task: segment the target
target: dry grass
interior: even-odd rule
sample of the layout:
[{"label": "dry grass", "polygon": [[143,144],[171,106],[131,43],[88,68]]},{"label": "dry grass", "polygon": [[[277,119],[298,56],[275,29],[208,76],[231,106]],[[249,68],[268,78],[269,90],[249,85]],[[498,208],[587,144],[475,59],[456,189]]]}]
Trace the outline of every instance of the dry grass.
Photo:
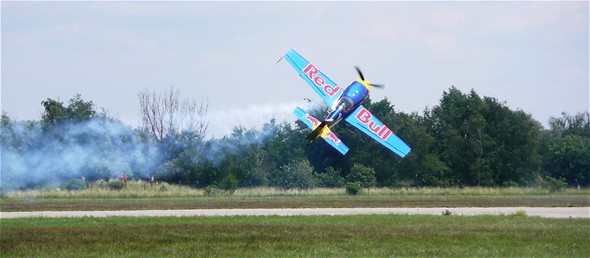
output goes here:
[{"label": "dry grass", "polygon": [[488,207],[517,206],[544,207],[590,207],[590,191],[586,189],[581,190],[569,189],[564,192],[551,194],[542,188],[403,188],[396,189],[384,188],[364,189],[362,195],[353,196],[345,194],[345,189],[318,188],[306,190],[293,189],[287,190],[266,187],[237,189],[231,196],[228,192],[218,191],[212,196],[206,196],[204,190],[163,183],[151,185],[143,181],[128,182],[127,187],[118,191],[109,189],[105,185],[95,184],[83,191],[70,191],[55,189],[20,191],[12,192],[1,197],[0,211],[82,210],[195,209],[240,208],[316,208],[333,207],[337,208],[372,207]]},{"label": "dry grass", "polygon": [[[54,199],[67,198],[150,198],[154,197],[165,198],[187,198],[201,197],[205,195],[205,190],[186,186],[163,183],[156,183],[152,185],[144,181],[129,181],[126,187],[120,190],[109,189],[103,181],[92,183],[87,189],[76,191],[70,191],[58,188],[35,190],[15,191],[7,193],[2,197],[15,198],[50,198]],[[530,188],[520,187],[496,188],[482,187],[449,188],[426,187],[422,188],[365,188],[361,194],[371,196],[486,196],[513,196],[518,195],[522,196],[531,195],[538,196],[551,194],[547,189],[528,187]],[[284,189],[267,187],[257,187],[255,188],[238,188],[231,196],[238,197],[277,197],[300,196],[346,196],[345,188]],[[590,196],[590,189],[567,189],[560,195],[573,195]],[[218,190],[216,196],[229,196],[231,194]]]}]

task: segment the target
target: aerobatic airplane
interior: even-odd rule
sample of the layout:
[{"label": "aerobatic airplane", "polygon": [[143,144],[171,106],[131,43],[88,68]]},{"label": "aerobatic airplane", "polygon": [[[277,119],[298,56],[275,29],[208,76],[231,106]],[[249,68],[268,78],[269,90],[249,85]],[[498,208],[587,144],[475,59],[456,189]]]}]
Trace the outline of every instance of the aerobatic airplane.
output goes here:
[{"label": "aerobatic airplane", "polygon": [[397,136],[385,125],[360,104],[368,97],[372,87],[381,88],[383,85],[369,83],[364,77],[360,69],[354,66],[360,78],[353,82],[347,87],[343,89],[330,79],[316,67],[304,58],[294,50],[290,50],[284,57],[299,74],[323,100],[330,109],[329,113],[325,119],[321,122],[299,107],[294,110],[296,116],[309,127],[313,130],[305,139],[313,141],[320,136],[333,147],[344,155],[348,152],[349,148],[329,129],[343,119],[371,137],[398,155],[403,158],[410,152],[411,148]]}]

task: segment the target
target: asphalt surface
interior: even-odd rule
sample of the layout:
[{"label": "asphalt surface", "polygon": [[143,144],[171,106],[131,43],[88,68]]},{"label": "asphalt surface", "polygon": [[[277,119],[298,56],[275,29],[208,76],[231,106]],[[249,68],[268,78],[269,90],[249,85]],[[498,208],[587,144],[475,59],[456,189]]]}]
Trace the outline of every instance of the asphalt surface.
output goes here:
[{"label": "asphalt surface", "polygon": [[182,210],[131,210],[109,211],[44,211],[22,212],[0,212],[0,219],[18,218],[39,217],[55,218],[62,217],[153,217],[190,216],[299,216],[322,215],[349,215],[372,214],[408,214],[441,215],[448,210],[454,215],[468,216],[489,214],[490,215],[510,215],[524,210],[528,216],[538,216],[548,218],[590,218],[590,207],[491,207],[487,208],[467,207],[465,208],[312,208],[290,209],[204,209]]}]

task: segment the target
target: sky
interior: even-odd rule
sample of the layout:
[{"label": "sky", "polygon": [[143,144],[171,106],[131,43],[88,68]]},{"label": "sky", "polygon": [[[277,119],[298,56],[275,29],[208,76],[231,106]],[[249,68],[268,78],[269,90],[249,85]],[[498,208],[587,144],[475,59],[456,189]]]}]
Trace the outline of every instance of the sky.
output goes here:
[{"label": "sky", "polygon": [[79,92],[85,101],[92,101],[97,108],[133,127],[141,125],[138,93],[144,90],[162,92],[174,87],[185,97],[208,102],[209,137],[218,137],[230,133],[233,127],[259,128],[272,118],[292,123],[296,118],[291,112],[307,98],[318,104],[321,100],[285,61],[277,62],[289,49],[295,49],[339,85],[346,86],[358,77],[353,67],[359,64],[369,81],[386,85],[384,89],[371,91],[372,100],[388,99],[398,112],[421,112],[438,104],[443,92],[454,86],[466,94],[472,89],[481,96],[494,97],[514,110],[524,110],[545,126],[550,118],[589,110],[589,5],[587,1],[571,2],[247,2],[19,2],[1,1],[1,110],[15,120],[40,120],[43,112],[41,101],[51,98],[66,102]]}]

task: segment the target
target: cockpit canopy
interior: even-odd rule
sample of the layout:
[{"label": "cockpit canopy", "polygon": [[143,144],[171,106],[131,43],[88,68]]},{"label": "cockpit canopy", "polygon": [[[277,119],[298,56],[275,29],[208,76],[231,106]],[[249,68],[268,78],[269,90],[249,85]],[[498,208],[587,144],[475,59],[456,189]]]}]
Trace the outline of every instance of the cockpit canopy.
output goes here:
[{"label": "cockpit canopy", "polygon": [[354,103],[352,99],[351,98],[347,96],[343,96],[339,101],[336,107],[343,110],[343,111],[347,111],[352,107]]}]

